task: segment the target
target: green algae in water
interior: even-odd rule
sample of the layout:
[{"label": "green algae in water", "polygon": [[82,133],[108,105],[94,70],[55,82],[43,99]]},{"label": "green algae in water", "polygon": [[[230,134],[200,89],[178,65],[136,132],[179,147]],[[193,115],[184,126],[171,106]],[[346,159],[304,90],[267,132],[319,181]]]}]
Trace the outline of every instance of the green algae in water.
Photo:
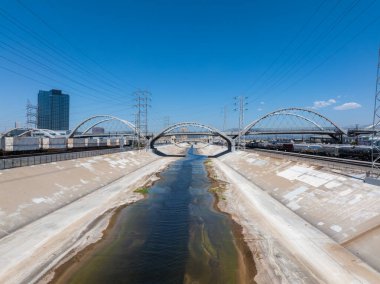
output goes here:
[{"label": "green algae in water", "polygon": [[141,188],[137,188],[137,189],[133,191],[139,193],[140,193],[144,195],[147,195],[149,191],[149,187],[139,187]]}]

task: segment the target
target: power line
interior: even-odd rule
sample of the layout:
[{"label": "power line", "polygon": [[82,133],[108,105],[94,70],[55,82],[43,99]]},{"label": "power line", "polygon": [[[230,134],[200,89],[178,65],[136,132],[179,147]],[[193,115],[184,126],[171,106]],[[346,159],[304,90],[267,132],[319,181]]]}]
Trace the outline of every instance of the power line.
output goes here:
[{"label": "power line", "polygon": [[[366,25],[357,33],[332,53],[316,66],[296,81],[280,92],[282,93],[287,91],[311,75],[312,73],[323,65],[336,55],[336,54],[351,42],[372,25],[380,18],[376,18],[370,22]],[[361,15],[373,5],[377,1],[374,0],[367,6],[353,19],[340,31],[340,34],[343,34],[353,23],[359,19]],[[280,85],[278,79],[275,84],[268,86],[267,91],[262,93],[257,97],[255,101],[259,99],[264,95],[269,93],[274,88]],[[290,74],[294,74],[300,70],[307,62],[301,66],[293,73],[289,72],[287,78]],[[339,38],[334,36],[334,39],[324,46],[330,45]],[[316,55],[312,56],[308,56],[314,58],[318,56]],[[308,62],[311,60],[310,58]],[[290,68],[294,68],[294,66]]]},{"label": "power line", "polygon": [[[359,2],[359,0],[357,0],[352,3],[352,5],[345,10],[331,25],[329,29],[325,32],[320,33],[316,40],[315,39],[316,44],[314,44],[302,55],[291,65],[283,72],[280,77],[269,86],[268,85],[267,89],[273,89],[277,87],[287,80],[287,78],[292,77],[296,74],[306,65],[313,59],[311,58],[316,58],[321,52],[321,50],[317,48],[322,45],[329,36],[339,25],[343,20],[353,9]],[[376,0],[375,0],[370,3],[370,5],[364,9],[361,13],[342,30],[331,40],[327,43],[322,46],[325,48],[333,43],[339,36],[343,34],[350,25],[357,20],[362,13],[366,10],[370,8],[370,6],[374,4]]]},{"label": "power line", "polygon": [[[14,45],[12,46],[0,40],[0,44],[7,46],[5,47],[1,47],[11,53],[23,58],[25,61],[37,64],[37,65],[55,75],[66,78],[68,80],[84,87],[89,87],[82,83],[72,79],[61,72],[54,69],[34,57],[28,55],[28,54],[24,53]],[[105,100],[115,100],[120,102],[125,103],[125,100],[120,101],[119,97],[115,97],[101,96],[93,94],[87,94],[91,99],[98,98],[100,102],[104,103]],[[40,55],[32,50],[21,43],[12,39],[5,35],[8,38],[14,41],[26,50],[35,54],[39,57],[43,58],[43,61],[55,64],[47,58],[44,58]],[[3,68],[9,72],[17,74],[17,75],[25,77],[29,79],[50,87],[50,85],[35,79],[29,76],[24,75],[9,69]],[[71,87],[68,89],[72,89],[77,91],[79,96],[86,97],[86,93],[80,90],[76,90],[76,88]],[[22,67],[26,67],[25,66],[17,62],[12,61],[12,63]],[[73,73],[64,67],[60,66],[60,69],[66,70],[68,72]],[[62,83],[62,82],[49,77],[49,79]],[[31,72],[36,70],[28,68],[28,69]],[[89,88],[95,91],[99,91],[94,88]],[[46,78],[46,75],[39,74],[41,75]],[[86,106],[90,105],[87,101]],[[7,62],[10,60],[6,58]]]},{"label": "power line", "polygon": [[90,71],[84,67],[80,66],[79,62],[72,58],[63,50],[59,47],[51,43],[29,28],[27,27],[19,21],[4,10],[4,9],[0,8],[0,15],[10,23],[11,23],[15,26],[20,30],[31,36],[41,44],[51,50],[55,53],[60,57],[64,58],[68,61],[74,66],[74,65],[81,69],[83,73],[84,72],[88,73]]},{"label": "power line", "polygon": [[[71,82],[75,84],[93,91],[98,92],[99,92],[99,90],[93,87],[87,85],[81,82],[71,78],[67,76],[63,73],[55,69],[54,69],[47,65],[27,55],[23,54],[18,54],[18,56],[22,57],[25,60],[29,62],[37,64],[39,66],[43,69],[53,74],[66,79]],[[0,56],[1,57],[6,60],[12,63],[20,66],[24,66],[14,61],[4,57]],[[9,52],[17,55],[16,51],[10,50],[7,51]],[[103,98],[108,99],[107,95]],[[4,42],[0,41],[1,45],[2,44]]]},{"label": "power line", "polygon": [[[6,43],[2,42],[9,49],[4,48],[9,52],[18,56],[29,62],[36,64],[41,68],[47,70],[55,76],[66,79],[80,86],[100,94],[87,94],[92,99],[97,99],[104,104],[104,100],[111,100],[118,101],[125,104],[124,100],[122,102],[119,98],[112,95],[109,96],[103,95],[104,92],[94,87],[94,82],[90,86],[72,78],[59,71],[63,70],[72,74],[67,68],[61,66],[59,70],[52,68],[44,62],[49,62],[56,67],[58,65],[54,62],[46,58],[46,52],[44,57],[37,53],[32,49],[17,41],[18,44],[28,52],[32,52],[43,60],[43,62],[35,58],[28,55],[17,48],[14,48]],[[89,73],[88,70],[77,64],[72,64],[77,62],[68,56],[61,49],[57,48],[26,27],[21,23],[1,9],[0,12],[0,16],[2,16],[18,29],[29,34],[41,44],[46,47],[54,53],[58,55],[54,59],[54,61],[59,61],[79,73],[84,74]],[[61,83],[61,81],[48,76],[28,67],[13,61],[12,63],[38,75],[53,81]],[[16,72],[7,68],[3,68],[3,69],[20,76],[20,75],[26,78],[50,87],[49,84],[47,84],[30,76]],[[77,91],[77,96],[86,97],[86,93],[80,90],[76,90],[73,86],[68,88]],[[14,31],[10,30],[8,25],[5,29],[6,29],[14,35],[18,35]],[[81,76],[77,76],[74,78],[81,78]],[[2,57],[9,62],[9,59]],[[51,52],[47,54],[51,56]],[[86,102],[86,106],[90,105]],[[7,36],[8,40],[11,37]],[[67,62],[64,60],[70,60]],[[107,90],[102,87],[103,90]],[[121,96],[124,98],[125,95]]]},{"label": "power line", "polygon": [[[89,86],[75,79],[73,79],[60,71],[61,69],[71,74],[73,72],[64,67],[65,66],[60,66],[55,63],[51,60],[45,57],[45,58],[39,54],[30,49],[18,42],[22,47],[24,49],[42,59],[45,62],[42,62],[34,57],[27,54],[19,49],[14,45],[12,46],[0,40],[0,44],[3,44],[2,48],[10,53],[14,54],[16,56],[21,57],[27,61],[37,65],[46,70],[52,73],[59,74],[59,76],[63,77],[75,83],[85,87],[89,89]],[[46,62],[59,67],[59,70],[53,68],[45,63]],[[96,87],[96,83],[91,82],[86,79],[83,79],[92,85]],[[113,92],[102,87],[99,87],[109,93]],[[8,36],[0,32],[0,35]],[[100,89],[96,89],[96,91],[101,91]],[[77,77],[79,76],[74,76]]]},{"label": "power line", "polygon": [[298,80],[293,83],[281,92],[285,92],[291,88],[297,85],[302,81],[308,77],[332,58],[340,51],[359,36],[372,25],[376,22],[379,21],[380,17],[376,18],[369,23],[365,26],[357,33],[347,41],[339,47],[330,55],[321,62],[307,73]]},{"label": "power line", "polygon": [[[0,69],[1,68],[7,71],[26,78],[35,82],[51,87],[51,85],[49,85],[41,81],[29,76],[0,65]],[[59,82],[55,79],[45,75],[46,74],[43,74],[23,65],[8,59],[0,55],[0,58],[2,58],[16,65],[26,69],[27,70],[31,72],[34,71],[34,73],[38,75],[46,78],[51,80]],[[103,105],[102,106],[98,108],[100,108],[104,111],[107,107]],[[78,92],[77,95],[82,96],[83,92],[79,91],[76,92]],[[83,111],[84,106],[81,106],[81,114]],[[71,112],[71,116],[75,115],[76,113]],[[76,88],[68,88],[73,90]],[[86,106],[88,106],[88,102],[87,101]],[[122,107],[125,109],[125,106]],[[94,108],[91,109],[94,110]]]},{"label": "power line", "polygon": [[[27,33],[29,35],[45,47],[46,47],[50,50],[57,55],[54,59],[60,61],[65,60],[70,63],[63,62],[71,68],[75,68],[77,72],[80,72],[86,74],[92,74],[97,77],[98,81],[104,80],[102,75],[100,76],[93,72],[89,69],[84,66],[78,60],[74,59],[58,46],[50,44],[49,41],[46,40],[29,28],[10,15],[4,10],[0,7],[0,15],[16,27],[23,32]],[[6,29],[10,30],[7,26]]]},{"label": "power line", "polygon": [[[282,76],[284,72],[290,68],[285,66],[294,59],[297,59],[299,52],[302,48],[312,37],[332,14],[337,7],[338,7],[342,0],[338,0],[333,7],[329,9],[328,13],[321,19],[307,35],[298,45],[290,56],[289,56],[283,61],[282,62],[266,80],[256,91],[257,92],[262,89],[268,87],[268,82],[272,82],[273,85],[273,78],[274,78],[280,75]],[[316,13],[312,14],[315,15]]]},{"label": "power line", "polygon": [[253,88],[255,84],[265,77],[266,75],[275,65],[282,57],[285,53],[290,47],[298,38],[301,35],[312,20],[318,13],[322,7],[327,1],[328,0],[323,0],[317,7],[314,11],[311,16],[307,18],[307,20],[303,25],[302,23],[301,27],[295,35],[282,50],[279,54],[271,63],[267,69],[248,87],[244,93],[246,93],[251,89]]},{"label": "power line", "polygon": [[[117,77],[101,65],[95,60],[82,50],[76,46],[69,40],[60,32],[47,22],[39,15],[26,5],[22,1],[18,0],[19,5],[29,12],[31,14],[57,35],[70,45],[73,49],[77,50],[80,54],[84,56],[92,62],[99,68],[109,75],[114,78],[116,78]],[[130,83],[123,80],[123,82],[134,88],[136,89],[139,88]],[[118,87],[114,86],[114,87],[119,89]]]},{"label": "power line", "polygon": [[[1,55],[0,54],[0,58],[9,62],[15,65],[23,68],[31,72],[47,79],[50,80],[54,81],[58,83],[60,83],[62,82],[54,78],[50,77],[35,70],[31,68],[19,63],[12,60]],[[18,72],[11,72],[19,75],[21,74]],[[0,67],[4,69],[8,70],[10,69],[5,68],[2,66],[0,66]],[[26,77],[30,79],[31,77],[22,75],[24,76],[22,77]],[[78,92],[79,97],[81,93],[80,91],[79,91]],[[44,83],[42,84],[46,85],[48,84]],[[75,89],[73,88],[71,87],[71,89]],[[36,81],[35,79],[34,81]],[[41,82],[40,80],[39,82]]]},{"label": "power line", "polygon": [[1,65],[0,64],[0,68],[5,70],[9,72],[17,75],[28,79],[35,82],[46,86],[51,86],[47,84],[46,83],[36,79],[29,76],[13,70],[8,68]]},{"label": "power line", "polygon": [[[18,41],[13,39],[4,33],[0,33],[0,34],[4,36],[15,43],[11,46],[5,42],[1,41],[0,42],[3,46],[2,48],[15,55],[23,58],[27,61],[33,63],[31,64],[36,64],[46,70],[59,76],[64,77],[71,81],[84,87],[89,88],[102,94],[103,91],[87,85],[72,78],[53,68],[46,64],[49,63],[55,66],[57,66],[61,69],[71,74],[74,73],[65,67],[54,62],[55,61],[61,61],[54,58],[54,61],[51,60],[45,56],[43,56]],[[42,59],[45,63],[42,62],[34,57],[31,56],[26,53],[27,52],[31,53],[38,57]],[[26,52],[24,52],[17,48],[16,49],[16,45],[21,46]],[[103,99],[113,99],[113,97],[103,96]],[[72,68],[70,64],[63,62],[65,66],[66,65]],[[102,89],[109,93],[113,92],[103,88]],[[94,94],[90,95],[93,99]],[[97,84],[91,83],[92,86]],[[76,75],[75,77],[81,77]]]},{"label": "power line", "polygon": [[[39,80],[11,69],[0,65],[0,68],[5,70],[10,73],[12,73],[18,76],[23,77],[27,79],[42,85],[49,87],[51,87],[51,85]],[[72,115],[80,113],[83,113],[83,106],[77,106],[82,110],[78,112],[71,112],[71,116]],[[103,109],[109,108],[109,107],[103,105],[96,108],[98,109],[105,110]],[[125,110],[125,106],[123,106],[122,109]],[[86,106],[88,106],[89,105],[87,101]],[[131,108],[134,106],[130,106],[127,108]],[[116,107],[112,106],[110,107],[114,108]],[[119,104],[118,107],[120,107]],[[53,80],[52,78],[51,80]]]}]

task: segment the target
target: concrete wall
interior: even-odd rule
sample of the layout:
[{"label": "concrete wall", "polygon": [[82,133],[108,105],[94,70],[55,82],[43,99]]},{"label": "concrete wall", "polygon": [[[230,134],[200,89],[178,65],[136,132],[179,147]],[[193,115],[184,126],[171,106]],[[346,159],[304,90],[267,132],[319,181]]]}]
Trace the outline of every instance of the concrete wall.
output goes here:
[{"label": "concrete wall", "polygon": [[85,151],[81,152],[61,153],[55,154],[39,155],[27,157],[19,157],[3,159],[0,159],[0,170],[14,168],[18,167],[29,166],[60,161],[75,159],[96,156],[109,154],[126,151],[117,147],[112,149],[108,149]]}]

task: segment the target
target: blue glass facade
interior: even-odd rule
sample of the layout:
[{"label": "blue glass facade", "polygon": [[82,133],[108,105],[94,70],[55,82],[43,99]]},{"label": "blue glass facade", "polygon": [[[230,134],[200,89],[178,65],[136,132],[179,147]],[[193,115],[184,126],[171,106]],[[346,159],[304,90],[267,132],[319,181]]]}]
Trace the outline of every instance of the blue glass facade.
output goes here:
[{"label": "blue glass facade", "polygon": [[63,94],[61,90],[55,90],[53,89],[49,91],[44,91],[40,90],[38,94],[38,112],[37,127],[42,129],[61,130],[69,130],[69,95]]}]

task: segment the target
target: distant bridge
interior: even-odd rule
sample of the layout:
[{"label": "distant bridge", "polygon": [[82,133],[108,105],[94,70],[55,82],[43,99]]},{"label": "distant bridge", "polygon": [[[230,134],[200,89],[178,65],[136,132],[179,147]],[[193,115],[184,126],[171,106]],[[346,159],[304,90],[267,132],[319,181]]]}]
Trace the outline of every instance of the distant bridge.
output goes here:
[{"label": "distant bridge", "polygon": [[162,136],[219,136],[219,134],[218,133],[204,132],[169,132],[167,133],[163,133]]},{"label": "distant bridge", "polygon": [[[150,143],[149,144],[151,149],[156,152],[160,152],[155,148],[155,143],[161,138],[167,136],[173,136],[173,134],[182,135],[186,135],[190,136],[199,135],[218,136],[222,138],[226,142],[227,146],[227,152],[234,151],[234,140],[229,137],[224,133],[213,127],[195,122],[181,122],[168,127],[160,132],[150,139]],[[173,132],[173,131],[181,128],[186,129],[190,127],[195,128],[201,128],[207,130],[207,132],[198,132],[200,131],[192,132],[187,131],[181,132]],[[188,134],[183,134],[186,132]]]},{"label": "distant bridge", "polygon": [[[227,151],[234,151],[235,147],[235,141],[245,136],[268,135],[323,135],[331,137],[339,143],[342,139],[343,135],[357,135],[362,133],[369,134],[373,132],[371,129],[351,130],[348,133],[328,118],[310,109],[294,108],[284,108],[269,113],[251,122],[242,131],[224,132],[219,130],[211,126],[195,122],[185,122],[177,123],[155,134],[145,134],[144,136],[134,124],[126,120],[110,115],[97,115],[89,117],[78,124],[65,138],[120,137],[126,137],[130,139],[141,141],[151,149],[157,151],[155,145],[158,140],[170,137],[181,137],[182,140],[195,141],[194,138],[219,137],[224,140],[227,146]],[[5,136],[17,137],[32,136],[57,137],[57,133],[49,130],[41,129],[13,129],[5,134]]]},{"label": "distant bridge", "polygon": [[[128,121],[114,116],[108,115],[96,115],[88,118],[79,123],[70,133],[67,138],[93,137],[111,136],[115,137],[126,136],[135,136],[140,138],[144,138],[134,124]],[[101,126],[106,125],[106,128]]]},{"label": "distant bridge", "polygon": [[352,129],[348,129],[347,131],[347,135],[351,137],[353,137],[363,135],[369,135],[376,134],[380,132],[380,130],[378,129],[373,130],[372,128],[356,128]]},{"label": "distant bridge", "polygon": [[300,134],[311,135],[315,134],[318,135],[327,135],[339,142],[342,141],[342,136],[347,134],[345,130],[344,130],[328,118],[310,109],[296,108],[284,108],[267,114],[247,125],[241,132],[239,136],[252,135],[279,135],[283,134],[296,135]]}]

